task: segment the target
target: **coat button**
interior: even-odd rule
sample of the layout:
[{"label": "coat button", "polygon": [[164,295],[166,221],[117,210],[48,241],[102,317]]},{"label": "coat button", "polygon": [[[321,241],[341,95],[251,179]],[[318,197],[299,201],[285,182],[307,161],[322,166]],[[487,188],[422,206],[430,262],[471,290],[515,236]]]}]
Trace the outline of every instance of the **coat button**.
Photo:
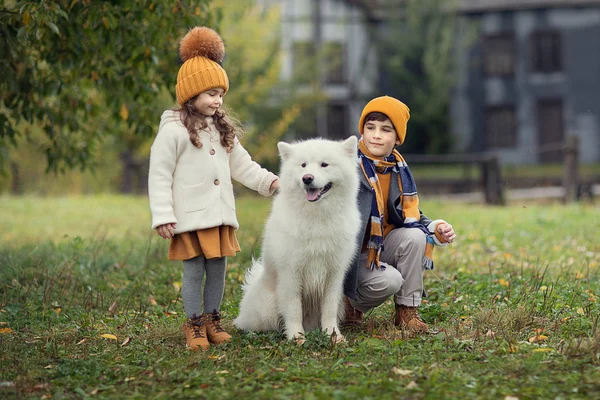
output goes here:
[{"label": "coat button", "polygon": [[214,181],[214,185],[217,185],[217,187],[220,183],[219,179],[215,179]]},{"label": "coat button", "polygon": [[209,151],[210,155],[214,155],[215,154],[215,150],[213,149],[212,149]]}]

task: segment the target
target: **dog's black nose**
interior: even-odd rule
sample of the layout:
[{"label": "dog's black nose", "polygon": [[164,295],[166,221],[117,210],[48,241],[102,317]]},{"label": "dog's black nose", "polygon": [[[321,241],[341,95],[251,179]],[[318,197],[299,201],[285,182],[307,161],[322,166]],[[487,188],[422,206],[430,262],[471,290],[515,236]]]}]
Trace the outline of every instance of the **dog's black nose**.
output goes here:
[{"label": "dog's black nose", "polygon": [[307,174],[302,177],[303,184],[308,185],[312,183],[314,179],[314,176],[309,174]]}]

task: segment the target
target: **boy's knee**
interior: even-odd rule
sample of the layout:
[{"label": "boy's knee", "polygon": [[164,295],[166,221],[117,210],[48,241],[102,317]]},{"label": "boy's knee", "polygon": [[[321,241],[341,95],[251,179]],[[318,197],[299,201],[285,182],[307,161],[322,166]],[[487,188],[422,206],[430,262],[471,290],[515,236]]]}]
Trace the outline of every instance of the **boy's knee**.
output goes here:
[{"label": "boy's knee", "polygon": [[404,233],[405,247],[408,249],[424,249],[426,245],[426,237],[424,232],[419,229],[414,228],[404,229],[407,231]]},{"label": "boy's knee", "polygon": [[386,267],[386,274],[382,276],[382,278],[379,283],[379,291],[386,297],[394,294],[398,292],[404,283],[404,279],[398,270],[390,266]]},{"label": "boy's knee", "polygon": [[395,279],[390,280],[388,284],[388,290],[390,295],[394,294],[400,291],[401,288],[404,282],[404,281],[403,277],[399,274],[395,277]]}]

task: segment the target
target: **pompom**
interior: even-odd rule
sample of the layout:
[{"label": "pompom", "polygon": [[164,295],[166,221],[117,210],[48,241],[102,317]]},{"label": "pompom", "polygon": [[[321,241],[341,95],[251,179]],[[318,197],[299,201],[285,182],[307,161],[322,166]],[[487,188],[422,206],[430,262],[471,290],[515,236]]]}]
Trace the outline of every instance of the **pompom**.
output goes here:
[{"label": "pompom", "polygon": [[183,38],[180,43],[179,53],[182,61],[184,62],[194,57],[200,56],[208,58],[220,64],[223,60],[225,52],[224,43],[220,35],[213,30],[207,27],[195,27],[188,32]]}]

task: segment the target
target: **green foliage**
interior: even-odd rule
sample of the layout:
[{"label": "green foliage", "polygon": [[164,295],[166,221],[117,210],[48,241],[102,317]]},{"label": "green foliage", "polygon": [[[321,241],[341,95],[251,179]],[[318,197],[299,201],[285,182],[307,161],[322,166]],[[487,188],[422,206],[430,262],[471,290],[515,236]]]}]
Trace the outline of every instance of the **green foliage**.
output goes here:
[{"label": "green foliage", "polygon": [[279,160],[276,144],[283,136],[299,114],[301,107],[297,104],[298,100],[280,79],[280,23],[281,15],[279,7],[273,6],[264,9],[254,1],[231,1],[215,0],[214,5],[221,8],[223,15],[221,26],[221,33],[227,46],[227,55],[224,65],[231,83],[231,88],[225,98],[225,103],[237,116],[243,124],[245,129],[244,145],[254,159],[269,170],[276,171]]},{"label": "green foliage", "polygon": [[[393,306],[389,301],[366,316],[363,327],[344,330],[348,343],[334,346],[325,335],[311,331],[303,347],[289,343],[278,333],[252,334],[236,331],[231,322],[237,313],[244,270],[259,253],[261,229],[269,209],[269,200],[252,196],[237,200],[241,229],[238,236],[243,252],[229,259],[225,297],[222,309],[224,326],[235,335],[232,343],[194,354],[186,350],[180,328],[183,320],[180,292],[182,264],[165,260],[167,242],[150,232],[147,199],[139,197],[104,196],[59,198],[1,197],[0,220],[3,246],[0,254],[0,398],[65,398],[82,397],[119,398],[379,398],[383,399],[480,398],[597,398],[600,394],[600,299],[600,253],[593,224],[598,212],[594,206],[521,204],[502,208],[423,201],[422,207],[430,217],[443,217],[453,223],[459,237],[451,247],[435,250],[436,270],[426,273],[427,300],[420,312],[432,329],[432,334],[410,339],[389,322]],[[51,211],[64,210],[50,219]]]},{"label": "green foliage", "polygon": [[380,55],[386,75],[386,89],[405,102],[411,110],[411,115],[406,140],[402,147],[404,153],[442,153],[448,151],[452,144],[449,114],[449,106],[451,99],[451,91],[455,81],[456,68],[454,60],[456,56],[457,47],[456,40],[459,23],[457,16],[448,11],[450,2],[442,0],[407,0],[406,5],[406,19],[401,23],[391,24],[381,39],[383,44]]},{"label": "green foliage", "polygon": [[[193,2],[177,0],[159,1],[146,0],[102,1],[80,0],[58,0],[35,2],[6,0],[0,7],[0,32],[3,39],[0,43],[0,72],[3,78],[0,82],[0,161],[7,159],[7,145],[16,146],[18,136],[29,136],[27,125],[38,125],[44,133],[43,141],[36,138],[36,143],[46,157],[49,170],[56,171],[87,166],[98,143],[106,136],[121,134],[125,128],[144,138],[154,133],[157,115],[163,110],[156,100],[164,89],[174,93],[174,80],[179,66],[177,52],[178,40],[190,26],[205,24],[215,26],[221,13],[209,8],[210,0],[201,0]],[[124,124],[127,128],[119,127],[114,124]]]}]

